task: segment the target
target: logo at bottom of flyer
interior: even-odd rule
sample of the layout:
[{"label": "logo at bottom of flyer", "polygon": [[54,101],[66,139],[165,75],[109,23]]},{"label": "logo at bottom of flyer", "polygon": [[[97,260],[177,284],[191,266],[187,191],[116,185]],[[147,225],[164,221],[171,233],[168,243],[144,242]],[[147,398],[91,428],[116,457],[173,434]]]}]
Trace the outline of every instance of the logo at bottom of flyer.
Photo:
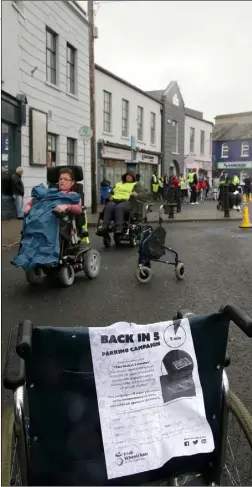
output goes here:
[{"label": "logo at bottom of flyer", "polygon": [[123,452],[117,451],[119,452],[115,453],[115,462],[117,466],[121,466],[124,464],[141,461],[142,460],[148,456],[148,453],[146,452],[142,452],[134,453],[132,450],[127,452]]}]

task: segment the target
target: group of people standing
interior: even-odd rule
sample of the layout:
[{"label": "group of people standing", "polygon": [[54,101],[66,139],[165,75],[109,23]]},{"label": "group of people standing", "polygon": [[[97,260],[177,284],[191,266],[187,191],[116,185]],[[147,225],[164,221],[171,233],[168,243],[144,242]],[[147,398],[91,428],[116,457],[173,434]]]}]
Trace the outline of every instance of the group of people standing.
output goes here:
[{"label": "group of people standing", "polygon": [[229,200],[229,208],[239,210],[241,209],[242,197],[242,191],[246,196],[248,200],[252,191],[252,178],[248,176],[244,179],[242,187],[241,185],[239,175],[235,174],[231,176],[223,170],[219,178],[214,178],[213,183],[213,195],[216,195],[214,199],[217,199],[217,194],[218,198],[219,207],[223,209],[224,203],[224,190],[225,186],[228,186]]},{"label": "group of people standing", "polygon": [[190,203],[193,205],[198,204],[198,197],[202,189],[207,197],[210,188],[209,179],[205,177],[198,177],[196,170],[190,170],[186,181],[182,173],[178,178],[175,174],[168,177],[166,173],[162,176],[158,177],[156,170],[152,175],[151,184],[153,199],[156,200],[162,200],[166,201],[169,200],[169,189],[173,187],[176,201],[178,205],[178,211],[181,211],[181,200],[183,201],[187,197],[189,197],[189,191],[190,193]]}]

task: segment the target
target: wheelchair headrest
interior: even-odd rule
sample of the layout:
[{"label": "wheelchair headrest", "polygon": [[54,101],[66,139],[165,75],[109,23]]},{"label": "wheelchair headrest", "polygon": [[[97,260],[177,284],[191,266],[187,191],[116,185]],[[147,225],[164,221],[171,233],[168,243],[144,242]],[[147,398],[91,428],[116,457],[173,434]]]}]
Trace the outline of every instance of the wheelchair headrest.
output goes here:
[{"label": "wheelchair headrest", "polygon": [[83,180],[83,170],[82,166],[68,166],[64,165],[66,166],[59,166],[47,168],[47,179],[48,183],[52,184],[56,184],[59,180],[59,175],[61,170],[64,169],[71,169],[75,181],[78,182]]}]

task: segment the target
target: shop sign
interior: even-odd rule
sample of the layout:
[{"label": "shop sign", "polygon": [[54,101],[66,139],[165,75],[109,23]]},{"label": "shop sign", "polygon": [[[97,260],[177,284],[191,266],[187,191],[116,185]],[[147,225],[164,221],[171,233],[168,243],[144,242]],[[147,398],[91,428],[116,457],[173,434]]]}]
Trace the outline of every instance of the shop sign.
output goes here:
[{"label": "shop sign", "polygon": [[151,164],[158,164],[158,156],[150,154],[144,153],[137,153],[137,158],[138,162],[142,163]]},{"label": "shop sign", "polygon": [[104,145],[101,152],[101,158],[107,158],[112,159],[123,160],[130,159],[131,157],[131,152],[130,150],[113,147],[108,146]]},{"label": "shop sign", "polygon": [[246,169],[252,169],[252,161],[239,161],[235,162],[218,162],[217,164],[217,168],[220,169],[239,169],[237,170]]}]

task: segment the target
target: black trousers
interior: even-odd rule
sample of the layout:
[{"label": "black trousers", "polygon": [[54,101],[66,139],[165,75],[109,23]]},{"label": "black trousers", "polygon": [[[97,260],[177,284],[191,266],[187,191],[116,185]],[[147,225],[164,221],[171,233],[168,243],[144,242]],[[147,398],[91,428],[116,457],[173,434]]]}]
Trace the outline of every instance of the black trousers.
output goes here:
[{"label": "black trousers", "polygon": [[122,227],[125,218],[125,214],[130,211],[131,207],[131,205],[129,201],[118,202],[118,203],[114,201],[110,201],[105,207],[104,212],[103,225],[107,227],[112,220],[115,222],[116,227]]},{"label": "black trousers", "polygon": [[190,202],[192,203],[196,203],[197,196],[196,191],[196,185],[192,184],[194,185],[191,185],[191,195]]}]

